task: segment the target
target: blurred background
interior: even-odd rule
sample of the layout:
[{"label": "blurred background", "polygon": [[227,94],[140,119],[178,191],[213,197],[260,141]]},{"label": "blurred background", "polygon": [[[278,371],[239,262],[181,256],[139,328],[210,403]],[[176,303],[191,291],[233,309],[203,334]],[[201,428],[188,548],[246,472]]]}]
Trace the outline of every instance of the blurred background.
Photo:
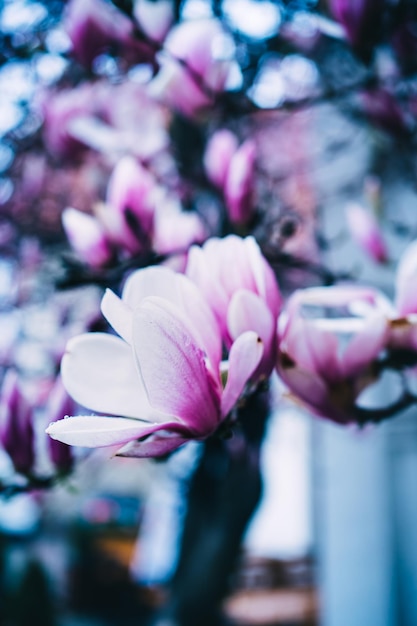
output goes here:
[{"label": "blurred background", "polygon": [[[162,235],[152,252],[133,254],[118,250],[107,265],[89,266],[81,241],[73,242],[61,219],[64,209],[73,207],[87,215],[100,214],[111,172],[122,156],[131,155],[154,173],[186,215],[197,215],[209,234],[224,234],[232,230],[220,217],[224,200],[203,175],[202,157],[208,139],[218,128],[230,128],[242,143],[250,139],[256,147],[256,167],[252,182],[257,213],[251,222],[233,225],[236,233],[254,234],[275,271],[286,296],[300,286],[331,284],[343,276],[373,285],[392,295],[395,264],[404,248],[417,235],[416,158],[415,154],[417,36],[416,3],[373,0],[318,2],[314,0],[209,0],[110,2],[103,0],[3,0],[0,5],[0,374],[3,386],[10,369],[18,376],[20,404],[30,412],[36,444],[29,470],[19,471],[14,448],[0,450],[0,626],[121,626],[178,623],[160,613],[167,601],[178,561],[192,476],[202,456],[203,443],[189,443],[164,461],[114,458],[109,450],[52,452],[43,430],[53,418],[59,363],[68,339],[86,330],[104,329],[99,306],[104,286],[118,287],[126,271],[172,254]],[[263,492],[259,503],[242,532],[238,562],[229,575],[218,623],[242,626],[415,626],[417,622],[417,425],[414,408],[376,427],[341,427],[313,417],[283,394],[279,381],[274,379],[272,408],[259,446]],[[229,63],[224,97],[209,103],[202,114],[165,93],[161,73],[166,33],[176,25],[215,17],[223,24],[227,34],[212,50],[213,58]],[[356,203],[377,218],[387,246],[387,259],[372,259],[350,227],[346,207]],[[389,378],[372,393],[388,401],[399,381]],[[230,469],[221,460],[210,469],[221,484]]]}]

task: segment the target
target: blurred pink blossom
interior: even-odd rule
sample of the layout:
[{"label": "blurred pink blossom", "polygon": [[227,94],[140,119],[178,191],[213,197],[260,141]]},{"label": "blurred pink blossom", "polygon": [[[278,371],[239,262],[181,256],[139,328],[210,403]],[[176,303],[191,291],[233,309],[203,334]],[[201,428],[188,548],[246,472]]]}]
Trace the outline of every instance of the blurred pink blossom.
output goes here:
[{"label": "blurred pink blossom", "polygon": [[164,51],[160,56],[160,70],[149,86],[149,93],[186,115],[192,116],[201,109],[212,104],[216,95],[224,91],[231,64],[230,53],[233,47],[233,42],[222,26],[220,21],[213,19],[200,19],[187,21],[173,27],[166,39],[164,45]]},{"label": "blurred pink blossom", "polygon": [[[389,337],[388,316],[391,310],[390,304],[383,295],[372,289],[353,286],[338,286],[325,288],[313,288],[296,291],[290,298],[285,311],[280,318],[277,370],[281,378],[295,397],[303,402],[315,413],[341,424],[355,422],[356,399],[366,387],[375,381],[377,376],[374,363],[386,345]],[[325,315],[331,311],[331,317]]]}]

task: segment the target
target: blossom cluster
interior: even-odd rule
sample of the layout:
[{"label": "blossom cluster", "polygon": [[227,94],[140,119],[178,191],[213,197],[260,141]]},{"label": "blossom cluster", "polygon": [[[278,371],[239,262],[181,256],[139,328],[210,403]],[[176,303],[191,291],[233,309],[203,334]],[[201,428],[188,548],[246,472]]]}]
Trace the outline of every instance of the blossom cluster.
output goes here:
[{"label": "blossom cluster", "polygon": [[166,267],[151,267],[134,271],[126,280],[121,297],[107,289],[100,308],[115,333],[88,333],[70,340],[62,365],[62,378],[69,394],[80,404],[100,414],[74,416],[52,423],[47,430],[50,436],[68,444],[86,446],[118,446],[118,454],[128,456],[158,456],[167,454],[191,439],[201,440],[228,429],[233,425],[235,408],[275,371],[295,398],[303,403],[314,413],[341,424],[364,421],[364,411],[360,405],[360,394],[380,377],[387,354],[397,358],[396,369],[405,368],[404,351],[417,357],[417,300],[412,290],[417,271],[417,242],[407,249],[398,267],[395,305],[375,289],[353,285],[300,289],[291,295],[285,305],[274,274],[253,237],[241,238],[231,235],[222,239],[212,238],[202,246],[191,246],[184,275]]}]

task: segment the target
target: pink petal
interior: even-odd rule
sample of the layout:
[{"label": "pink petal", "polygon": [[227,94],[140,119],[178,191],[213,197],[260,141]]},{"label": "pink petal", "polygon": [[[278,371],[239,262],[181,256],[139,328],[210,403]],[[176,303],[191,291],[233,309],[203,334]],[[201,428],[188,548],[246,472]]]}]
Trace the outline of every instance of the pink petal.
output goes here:
[{"label": "pink petal", "polygon": [[296,366],[306,371],[310,371],[315,375],[321,375],[322,372],[338,376],[339,372],[338,359],[337,355],[338,351],[338,344],[336,336],[330,333],[321,331],[314,322],[296,317],[290,320],[280,342],[280,350],[288,355],[290,359],[296,363]]},{"label": "pink petal", "polygon": [[228,171],[224,189],[226,205],[230,221],[234,224],[248,224],[254,215],[254,166],[256,155],[256,147],[253,140],[248,140],[240,146],[231,159],[230,166]]},{"label": "pink petal", "polygon": [[238,144],[236,136],[230,131],[225,128],[214,133],[208,142],[204,156],[204,168],[209,179],[213,184],[222,189],[226,179],[229,166],[233,155],[237,151]]},{"label": "pink petal", "polygon": [[156,411],[152,410],[147,400],[147,396],[137,371],[131,347],[120,338],[103,333],[88,333],[70,340],[61,364],[61,371],[63,383],[69,394],[81,405],[98,412],[156,421],[165,420],[166,416],[157,416]]},{"label": "pink petal", "polygon": [[352,237],[361,249],[377,263],[385,263],[388,259],[388,250],[379,225],[374,215],[359,204],[349,204],[346,208],[346,217],[348,226]]},{"label": "pink petal", "polygon": [[154,209],[154,205],[152,197],[152,193],[155,188],[155,181],[148,171],[138,162],[130,156],[125,156],[118,162],[111,175],[108,183],[106,203],[118,213],[123,214],[127,208],[131,210],[139,220],[145,234],[149,234],[152,229]]},{"label": "pink petal", "polygon": [[158,253],[162,254],[185,253],[191,245],[203,242],[208,236],[206,227],[198,214],[187,212],[165,210],[163,206],[155,215],[155,227],[153,239],[153,249]]},{"label": "pink petal", "polygon": [[[306,343],[306,348],[310,353],[313,366],[313,373],[317,374],[324,380],[331,383],[339,380],[341,375],[341,370],[338,357],[339,347],[338,337],[332,333],[321,330],[313,321],[304,321],[304,339]],[[301,336],[298,340],[301,341]]]},{"label": "pink petal", "polygon": [[229,306],[227,319],[230,336],[235,339],[244,332],[250,330],[255,331],[257,335],[261,338],[264,346],[264,354],[260,365],[261,371],[256,373],[269,376],[275,366],[276,352],[276,322],[271,312],[264,301],[256,294],[243,289],[236,292],[231,301]]},{"label": "pink petal", "polygon": [[164,456],[172,452],[189,441],[190,439],[175,433],[169,433],[170,436],[157,435],[151,436],[141,441],[134,441],[130,442],[117,451],[117,456],[126,457],[144,458],[145,457],[159,457]]},{"label": "pink petal", "polygon": [[396,296],[395,301],[397,310],[399,316],[405,316],[411,313],[417,313],[417,290],[415,286],[417,282],[417,240],[409,244],[402,256],[398,265],[396,277]]},{"label": "pink petal", "polygon": [[237,289],[244,288],[256,292],[256,284],[251,265],[251,260],[247,252],[247,248],[246,243],[248,238],[243,239],[235,235],[230,235],[222,239],[217,240],[213,238],[206,243],[204,248],[209,255],[209,261],[210,267],[216,268],[217,274],[216,279],[220,281],[229,298],[234,294]]},{"label": "pink petal", "polygon": [[254,278],[256,292],[265,300],[273,315],[277,318],[282,306],[282,299],[276,277],[271,267],[263,255],[254,237],[250,236],[244,239],[244,243],[247,255],[249,259],[251,271]]},{"label": "pink petal", "polygon": [[216,252],[212,255],[207,253],[213,246],[214,238],[205,243],[203,249],[196,246],[191,246],[188,256],[186,271],[186,275],[197,285],[204,296],[209,303],[211,308],[215,315],[220,328],[223,334],[226,332],[226,315],[229,299],[227,292],[217,278],[216,269],[217,262],[219,257]]},{"label": "pink petal", "polygon": [[101,310],[103,315],[114,329],[127,343],[132,344],[132,329],[133,313],[129,306],[112,291],[107,288],[101,302]]},{"label": "pink petal", "polygon": [[355,335],[349,343],[342,357],[341,366],[345,377],[353,376],[358,373],[371,363],[385,347],[387,342],[389,332],[388,321],[385,316],[379,315],[372,315],[364,324],[363,330]]},{"label": "pink petal", "polygon": [[123,288],[122,297],[123,301],[132,309],[137,308],[142,302],[145,297],[152,296],[158,296],[167,299],[175,304],[178,300],[177,286],[175,280],[175,272],[167,268],[161,267],[149,267],[147,268],[138,270],[133,272],[127,279]]},{"label": "pink petal", "polygon": [[107,239],[99,222],[93,216],[73,208],[68,208],[63,211],[62,219],[63,226],[69,241],[73,249],[81,258],[85,262],[93,267],[100,267],[106,264],[111,258],[112,252]]},{"label": "pink petal", "polygon": [[252,331],[248,331],[239,336],[232,346],[229,355],[229,368],[227,382],[222,395],[221,404],[221,411],[222,417],[225,417],[231,410],[238,400],[243,391],[246,384],[260,363],[264,349],[262,341],[258,335]]},{"label": "pink petal", "polygon": [[151,0],[138,0],[134,5],[133,14],[147,36],[154,40],[162,43],[171,26],[174,19],[174,10],[171,0],[160,0],[158,3]]},{"label": "pink petal", "polygon": [[183,317],[183,321],[188,327],[194,338],[196,343],[207,355],[213,370],[217,371],[221,356],[221,340],[217,323],[208,305],[196,285],[186,277],[167,268],[157,267],[151,267],[133,273],[128,279],[123,291],[123,301],[133,309],[139,306],[145,296],[159,296],[167,300],[176,306]]},{"label": "pink petal", "polygon": [[278,365],[277,370],[280,377],[284,383],[294,395],[294,402],[301,401],[314,413],[340,423],[345,423],[351,421],[348,414],[334,405],[330,389],[324,384],[322,380],[313,374],[296,367],[283,367]]},{"label": "pink petal", "polygon": [[66,418],[50,424],[46,430],[51,437],[69,445],[88,447],[102,447],[123,444],[133,440],[139,439],[160,430],[178,427],[178,422],[166,422],[161,424],[141,422],[139,420],[120,417],[104,416],[76,416]]},{"label": "pink petal", "polygon": [[176,307],[161,298],[149,296],[135,312],[133,325],[134,347],[138,368],[151,405],[158,410],[177,417],[197,436],[201,435],[206,436],[215,430],[219,420],[219,396],[218,381],[214,381],[207,368],[203,352],[196,346],[193,336],[186,327]]}]

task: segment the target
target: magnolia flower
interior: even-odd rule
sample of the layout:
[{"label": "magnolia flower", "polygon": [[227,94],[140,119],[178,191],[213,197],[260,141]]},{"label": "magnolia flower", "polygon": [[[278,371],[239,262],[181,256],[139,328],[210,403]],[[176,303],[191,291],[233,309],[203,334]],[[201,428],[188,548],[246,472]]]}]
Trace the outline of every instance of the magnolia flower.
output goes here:
[{"label": "magnolia flower", "polygon": [[388,253],[386,244],[381,230],[378,223],[373,214],[366,210],[360,205],[351,203],[346,208],[346,217],[348,226],[352,237],[357,244],[363,249],[365,253],[378,263],[385,263],[388,259]]},{"label": "magnolia flower", "polygon": [[213,19],[203,19],[183,22],[174,27],[167,36],[164,45],[165,53],[160,56],[161,67],[156,77],[150,84],[150,94],[161,99],[167,104],[179,110],[186,115],[192,115],[201,109],[211,104],[215,95],[224,91],[230,68],[230,52],[233,48],[233,42],[224,30],[220,21]]},{"label": "magnolia flower", "polygon": [[[387,316],[391,308],[383,295],[373,290],[354,286],[338,286],[326,288],[313,288],[296,291],[289,300],[286,311],[280,319],[277,371],[294,396],[304,402],[313,412],[339,423],[355,422],[356,402],[361,392],[376,379],[374,364],[380,353],[386,345],[389,332]],[[325,310],[337,312],[338,316],[324,317]],[[306,316],[309,311],[317,315]]]},{"label": "magnolia flower", "polygon": [[189,279],[166,268],[151,267],[134,273],[127,279],[121,299],[108,289],[102,299],[102,312],[120,337],[102,333],[84,334],[70,341],[61,368],[63,383],[70,395],[80,404],[105,415],[71,417],[51,424],[46,431],[53,437],[68,444],[92,447],[120,445],[119,454],[131,456],[159,456],[167,454],[191,439],[201,440],[213,434],[232,410],[260,361],[263,351],[262,343],[255,332],[243,333],[231,346],[226,371],[227,381],[223,389],[221,370],[221,340],[216,323],[209,308],[198,290]]},{"label": "magnolia flower", "polygon": [[34,441],[34,434],[32,418],[32,409],[20,389],[17,374],[15,370],[9,369],[5,375],[3,382],[2,389],[0,407],[0,443],[9,455],[16,470],[23,473],[30,473],[33,467],[35,458]]},{"label": "magnolia flower", "polygon": [[231,235],[223,239],[211,238],[200,248],[196,246],[191,247],[187,264],[186,273],[200,288],[211,307],[219,325],[223,340],[228,348],[243,332],[250,330],[255,331],[261,338],[265,346],[263,358],[257,375],[268,377],[274,367],[276,350],[276,328],[278,315],[281,307],[281,297],[273,271],[262,254],[258,245],[253,237],[241,238]]}]

